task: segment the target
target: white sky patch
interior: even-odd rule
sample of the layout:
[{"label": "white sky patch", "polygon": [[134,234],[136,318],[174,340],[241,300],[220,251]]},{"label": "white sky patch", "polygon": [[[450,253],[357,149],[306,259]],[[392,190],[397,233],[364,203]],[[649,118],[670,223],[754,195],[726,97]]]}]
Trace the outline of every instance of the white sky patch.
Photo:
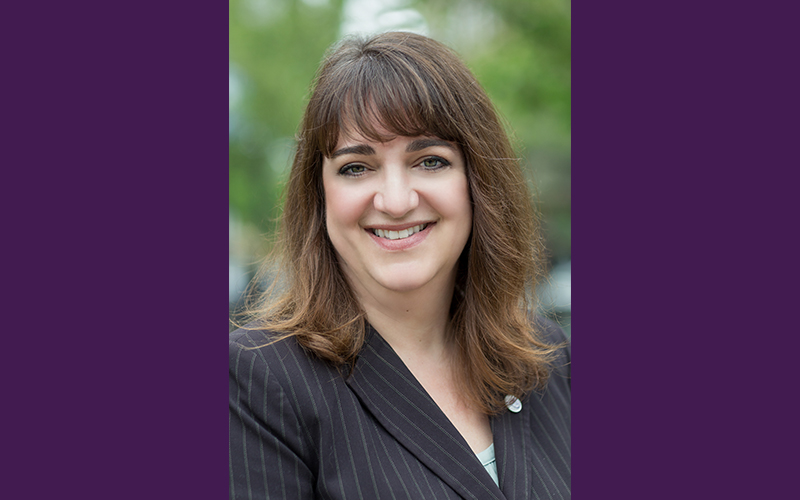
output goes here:
[{"label": "white sky patch", "polygon": [[492,8],[482,3],[474,2],[460,2],[449,9],[446,16],[443,37],[454,48],[465,54],[472,53],[484,46],[494,37],[500,28],[500,20]]},{"label": "white sky patch", "polygon": [[343,9],[343,18],[340,28],[340,36],[355,34],[371,34],[389,31],[409,31],[428,36],[428,26],[424,17],[417,10],[407,7],[409,3],[407,0],[346,0]]},{"label": "white sky patch", "polygon": [[232,68],[229,67],[229,110],[233,109],[241,102],[243,91],[241,81]]},{"label": "white sky patch", "polygon": [[241,10],[242,18],[245,22],[255,26],[263,26],[283,18],[288,10],[287,0],[246,0],[243,4],[243,9]]},{"label": "white sky patch", "polygon": [[233,66],[229,64],[229,137],[237,136],[241,133],[242,118],[240,110],[242,102],[244,98],[244,84],[239,72]]},{"label": "white sky patch", "polygon": [[271,142],[267,148],[268,163],[272,169],[274,173],[280,176],[287,174],[290,169],[295,147],[295,142],[293,138],[288,137],[277,139]]}]

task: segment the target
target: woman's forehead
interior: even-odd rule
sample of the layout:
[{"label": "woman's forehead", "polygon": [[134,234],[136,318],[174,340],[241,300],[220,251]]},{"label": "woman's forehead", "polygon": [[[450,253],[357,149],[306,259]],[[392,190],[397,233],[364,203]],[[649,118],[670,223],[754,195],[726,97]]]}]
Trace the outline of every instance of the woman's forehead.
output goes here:
[{"label": "woman's forehead", "polygon": [[370,130],[363,130],[351,124],[340,129],[335,148],[336,150],[348,144],[356,143],[385,142],[389,142],[402,134],[391,132],[381,124],[373,121],[370,125]]},{"label": "woman's forehead", "polygon": [[[333,155],[337,151],[342,149],[359,145],[368,145],[383,146],[399,139],[403,142],[411,142],[423,144],[427,147],[433,145],[446,146],[455,149],[460,149],[456,142],[447,140],[433,133],[424,133],[411,135],[390,131],[382,125],[372,123],[372,130],[377,135],[376,137],[352,126],[342,129],[339,134],[335,145],[330,154]],[[414,148],[418,150],[421,146]]]},{"label": "woman's forehead", "polygon": [[423,110],[417,109],[413,103],[403,102],[384,103],[382,105],[374,101],[374,96],[371,100],[364,102],[350,102],[341,107],[338,114],[337,127],[339,131],[339,137],[350,136],[357,136],[378,141],[402,135],[409,136],[424,135],[432,125],[431,121],[436,122],[442,121],[436,119],[432,120],[423,118],[427,115]]},{"label": "woman's forehead", "polygon": [[420,130],[410,126],[407,130],[393,130],[374,119],[367,122],[367,126],[362,128],[352,123],[339,129],[333,151],[348,145],[356,144],[377,143],[388,143],[400,137],[411,138],[433,138],[447,141],[455,144],[457,142],[449,138],[443,137],[435,132],[427,130]]}]

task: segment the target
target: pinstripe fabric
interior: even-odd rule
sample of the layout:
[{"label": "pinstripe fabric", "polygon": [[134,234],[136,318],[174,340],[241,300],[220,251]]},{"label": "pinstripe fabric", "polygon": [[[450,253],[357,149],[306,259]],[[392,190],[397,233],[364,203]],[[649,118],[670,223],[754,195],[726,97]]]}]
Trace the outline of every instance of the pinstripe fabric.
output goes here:
[{"label": "pinstripe fabric", "polygon": [[[570,410],[569,349],[564,350],[546,390],[522,398],[523,407],[520,413],[505,412],[491,420],[500,486],[496,485],[459,433],[380,335],[371,328],[352,374],[345,376],[325,363],[306,355],[293,338],[257,349],[246,349],[269,341],[268,332],[237,330],[230,337],[230,498],[234,499],[473,499],[570,499]],[[563,342],[563,333],[550,323],[545,324],[550,341]]]}]

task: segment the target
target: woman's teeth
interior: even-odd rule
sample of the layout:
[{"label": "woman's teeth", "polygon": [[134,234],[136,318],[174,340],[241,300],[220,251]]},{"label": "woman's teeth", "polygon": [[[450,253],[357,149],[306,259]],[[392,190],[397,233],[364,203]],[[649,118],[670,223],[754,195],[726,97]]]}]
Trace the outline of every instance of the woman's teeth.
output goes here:
[{"label": "woman's teeth", "polygon": [[402,230],[398,231],[394,231],[379,229],[373,229],[372,231],[376,236],[392,240],[406,238],[424,229],[428,224],[421,224],[416,226]]}]

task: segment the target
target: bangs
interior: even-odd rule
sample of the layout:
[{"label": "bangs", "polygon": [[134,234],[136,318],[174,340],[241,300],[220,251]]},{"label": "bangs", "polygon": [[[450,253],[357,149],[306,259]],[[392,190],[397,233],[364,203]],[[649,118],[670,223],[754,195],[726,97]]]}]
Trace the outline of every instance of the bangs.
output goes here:
[{"label": "bangs", "polygon": [[458,101],[447,82],[438,74],[433,63],[422,67],[417,61],[413,62],[396,52],[371,52],[346,64],[335,65],[332,71],[319,80],[312,99],[319,99],[318,122],[314,128],[314,141],[324,156],[329,157],[335,149],[341,135],[360,135],[369,140],[380,142],[386,142],[396,136],[433,136],[460,144],[461,135],[456,119],[460,115]]}]

